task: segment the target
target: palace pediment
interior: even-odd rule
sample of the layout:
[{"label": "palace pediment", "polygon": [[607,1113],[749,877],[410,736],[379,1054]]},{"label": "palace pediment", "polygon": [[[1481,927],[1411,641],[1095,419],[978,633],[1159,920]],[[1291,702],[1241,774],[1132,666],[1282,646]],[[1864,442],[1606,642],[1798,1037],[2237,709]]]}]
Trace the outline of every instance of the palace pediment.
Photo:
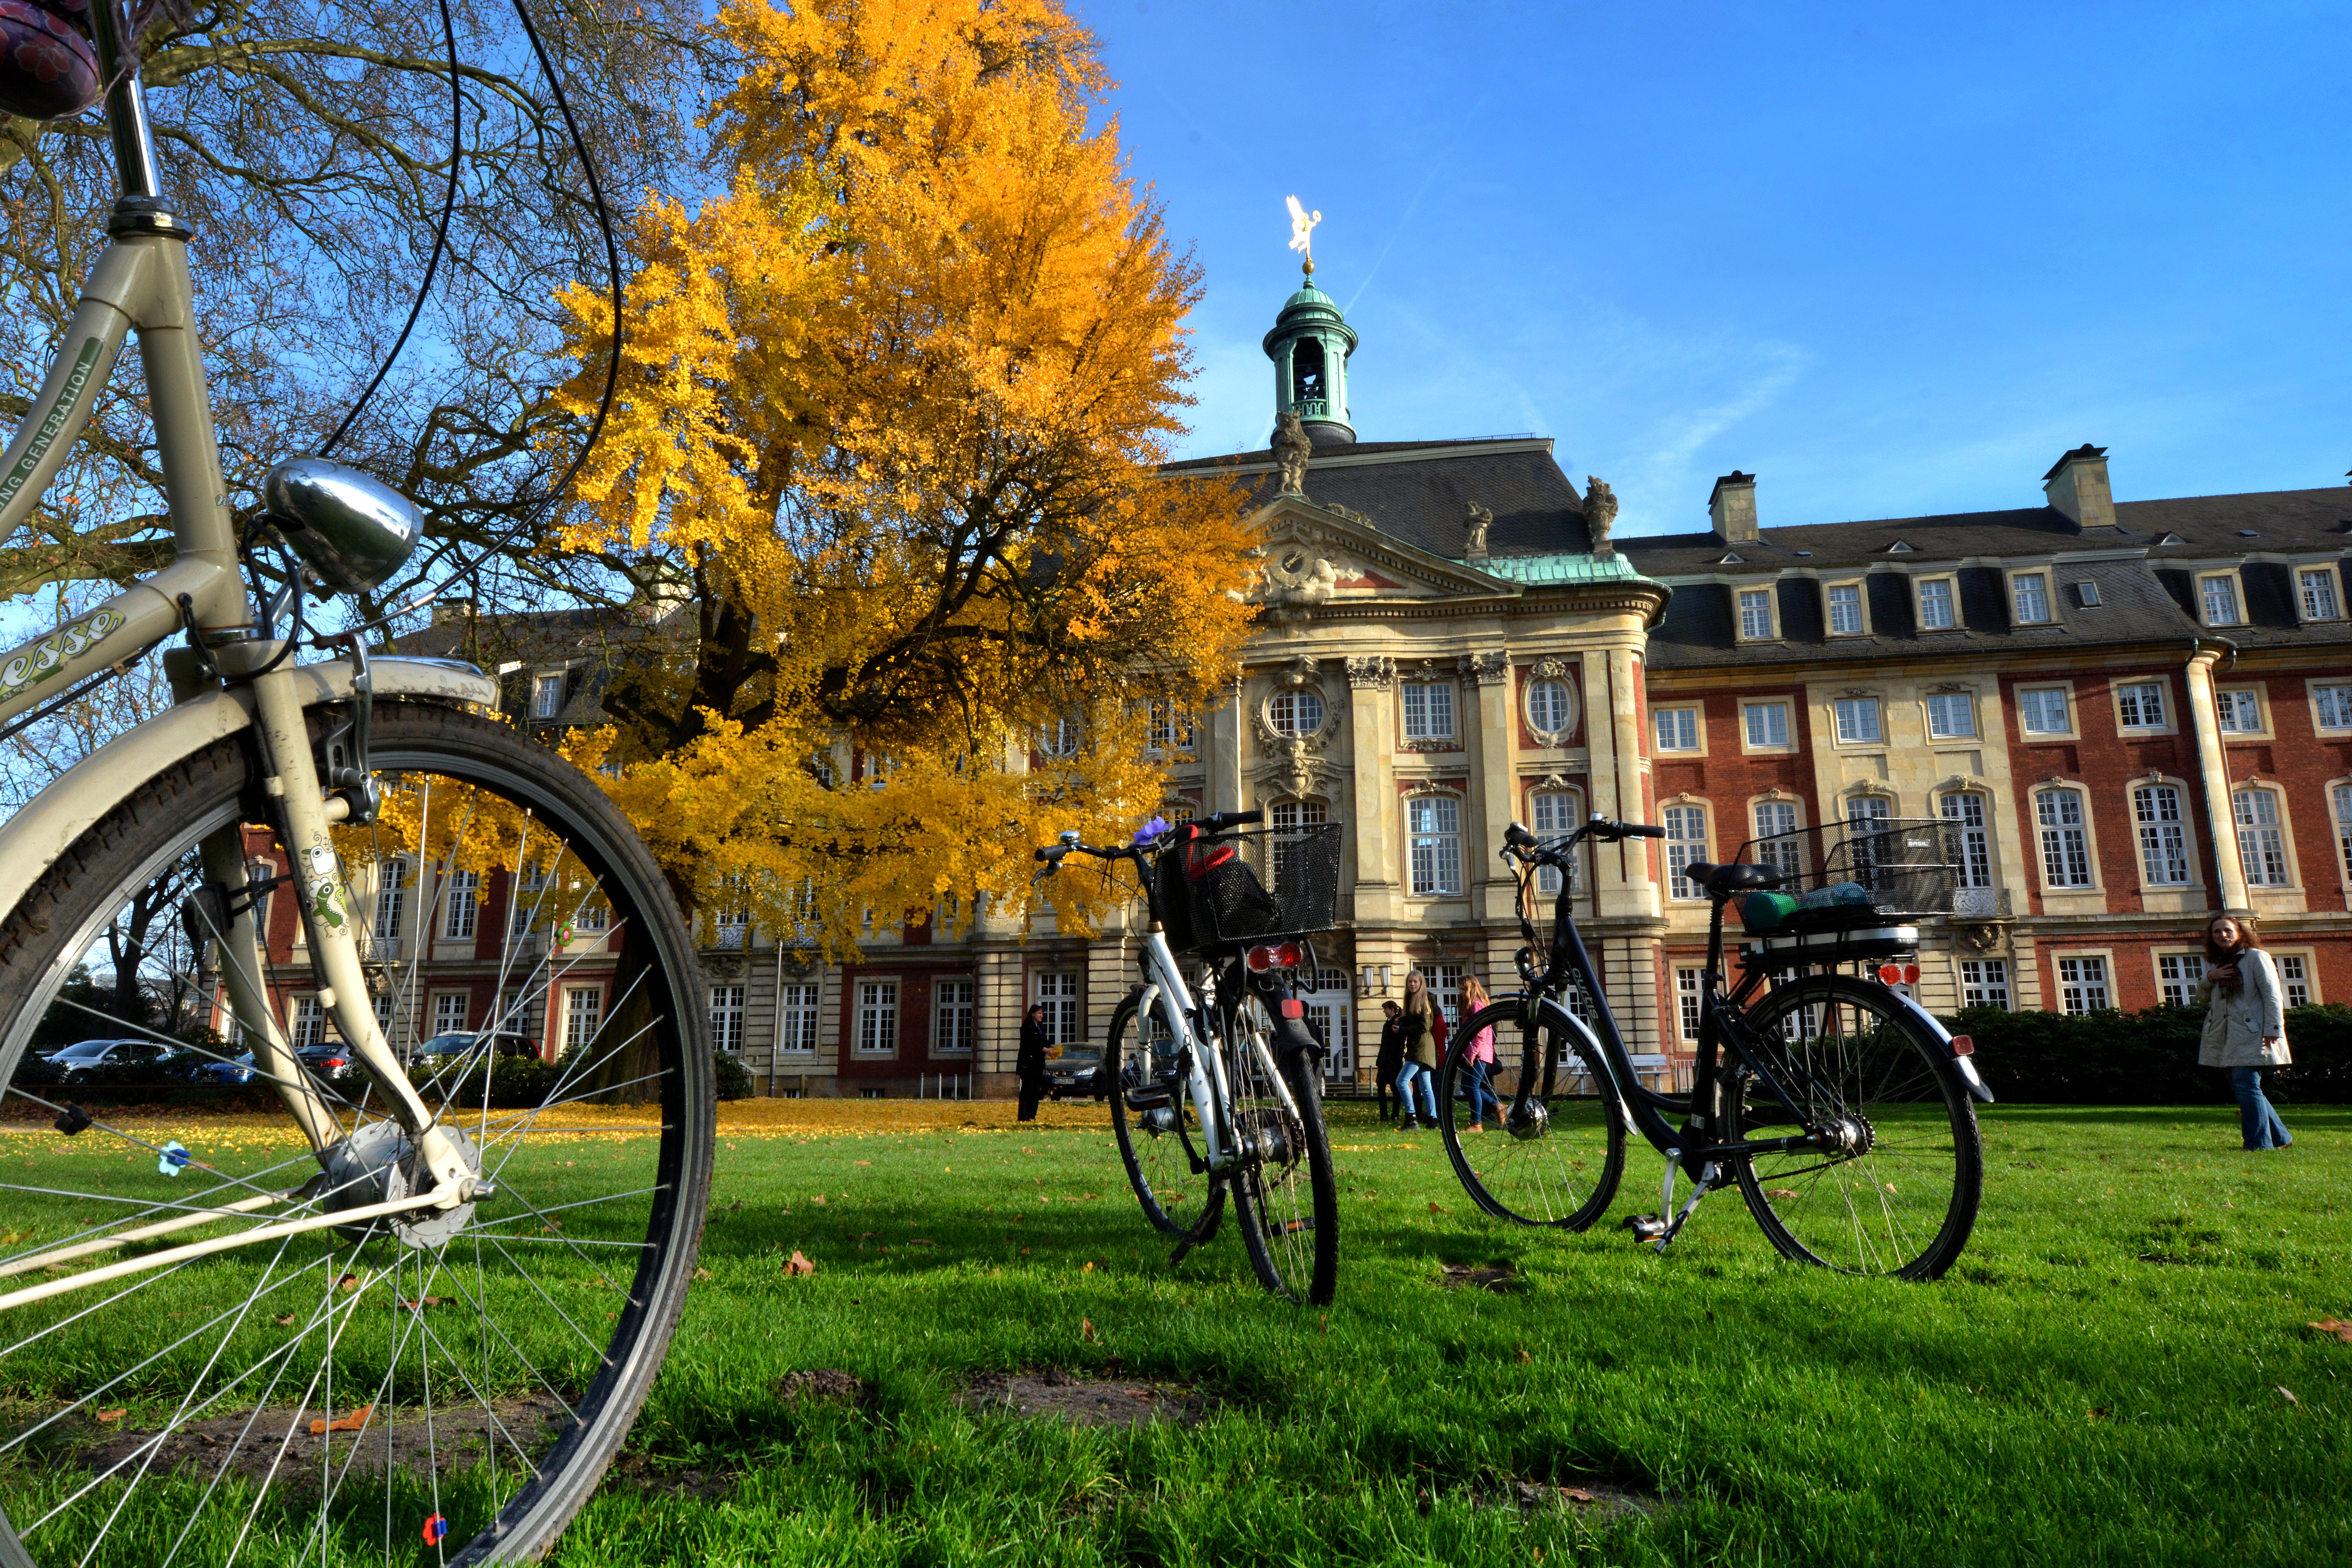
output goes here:
[{"label": "palace pediment", "polygon": [[1297,609],[1353,602],[1472,600],[1517,597],[1521,585],[1465,564],[1427,552],[1385,533],[1363,515],[1325,507],[1297,496],[1284,496],[1265,507],[1244,522],[1259,539],[1255,550],[1265,575],[1257,595],[1271,605]]}]

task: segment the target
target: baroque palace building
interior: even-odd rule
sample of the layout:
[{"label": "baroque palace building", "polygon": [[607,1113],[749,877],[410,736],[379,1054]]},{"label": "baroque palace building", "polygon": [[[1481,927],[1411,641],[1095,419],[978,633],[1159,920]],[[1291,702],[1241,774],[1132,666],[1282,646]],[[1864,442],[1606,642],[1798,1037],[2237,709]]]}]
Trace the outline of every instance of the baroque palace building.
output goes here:
[{"label": "baroque palace building", "polygon": [[[1927,1007],[2137,1008],[2191,995],[2211,912],[2254,912],[2294,1001],[2352,1000],[2352,638],[2344,564],[2352,549],[2352,491],[2343,488],[2116,503],[2101,447],[2067,451],[2014,510],[1763,530],[1751,474],[1717,480],[1703,531],[1612,539],[1616,500],[1598,480],[1573,485],[1545,438],[1358,442],[1346,399],[1356,334],[1312,278],[1286,301],[1263,345],[1275,367],[1276,441],[1268,450],[1167,466],[1166,483],[1217,472],[1244,484],[1264,560],[1264,620],[1225,701],[1158,727],[1171,813],[1263,807],[1275,824],[1343,823],[1340,929],[1321,937],[1310,1015],[1337,1081],[1368,1075],[1382,1004],[1420,966],[1451,1008],[1466,975],[1516,989],[1514,887],[1496,854],[1508,822],[1562,831],[1591,813],[1663,824],[1667,838],[1604,848],[1577,902],[1612,1005],[1646,1070],[1671,1078],[1691,1050],[1708,907],[1675,871],[1774,833],[1857,819],[1942,817],[1962,862],[1950,911],[1924,923],[1918,995]],[[855,966],[804,966],[774,934],[712,919],[701,934],[714,1034],[768,1093],[1009,1093],[1020,1014],[1039,1000],[1066,1045],[1095,1041],[1134,976],[1134,929],[1081,941],[981,908],[876,933]],[[479,907],[420,948],[393,896],[358,889],[377,949],[425,954],[400,991],[419,998],[400,1028],[481,1027],[495,1005],[551,1052],[601,1005],[611,966],[595,932],[569,932],[563,983],[543,996],[499,994],[507,896],[494,875]],[[509,706],[534,728],[594,721],[599,663],[687,634],[692,616],[640,614],[615,637],[616,617],[582,611],[511,617]],[[459,616],[405,645],[425,653],[465,651]],[[289,994],[298,1032],[316,1014]]]}]

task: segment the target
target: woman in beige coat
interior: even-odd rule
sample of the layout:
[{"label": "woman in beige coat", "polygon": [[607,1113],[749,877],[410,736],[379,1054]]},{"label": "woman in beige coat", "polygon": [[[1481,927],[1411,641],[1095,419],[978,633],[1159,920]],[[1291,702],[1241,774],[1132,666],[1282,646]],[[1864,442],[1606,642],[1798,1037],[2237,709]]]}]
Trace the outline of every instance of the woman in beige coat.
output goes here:
[{"label": "woman in beige coat", "polygon": [[2223,915],[2210,922],[2207,940],[2208,973],[2197,994],[2199,1002],[2209,1006],[2200,1046],[2200,1064],[2227,1069],[2241,1110],[2244,1149],[2251,1152],[2286,1147],[2294,1141],[2261,1089],[2263,1069],[2289,1065],[2291,1058],[2285,1038],[2282,987],[2274,963],[2261,947],[2252,921]]}]

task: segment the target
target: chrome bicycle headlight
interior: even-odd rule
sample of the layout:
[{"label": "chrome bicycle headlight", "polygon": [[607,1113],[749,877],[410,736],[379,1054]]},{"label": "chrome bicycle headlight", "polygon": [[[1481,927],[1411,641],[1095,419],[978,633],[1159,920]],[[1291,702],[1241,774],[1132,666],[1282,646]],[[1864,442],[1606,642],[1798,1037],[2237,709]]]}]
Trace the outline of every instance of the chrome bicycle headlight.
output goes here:
[{"label": "chrome bicycle headlight", "polygon": [[303,457],[279,463],[264,479],[261,494],[265,511],[299,557],[332,593],[362,593],[380,585],[397,571],[423,538],[423,515],[411,500],[369,474],[320,458]]}]

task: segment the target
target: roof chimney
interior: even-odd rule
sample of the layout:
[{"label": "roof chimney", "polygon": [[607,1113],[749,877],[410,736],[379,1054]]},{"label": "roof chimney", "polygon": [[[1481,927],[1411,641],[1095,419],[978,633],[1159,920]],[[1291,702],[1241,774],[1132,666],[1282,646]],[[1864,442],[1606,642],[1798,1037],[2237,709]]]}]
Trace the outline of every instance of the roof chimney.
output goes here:
[{"label": "roof chimney", "polygon": [[1714,532],[1727,542],[1759,542],[1760,538],[1755,498],[1755,476],[1736,470],[1717,479],[1708,502]]},{"label": "roof chimney", "polygon": [[2105,458],[2105,449],[2087,444],[2063,454],[2043,478],[2043,487],[2049,504],[2074,524],[2076,531],[2095,527],[2116,527],[2116,521]]}]

